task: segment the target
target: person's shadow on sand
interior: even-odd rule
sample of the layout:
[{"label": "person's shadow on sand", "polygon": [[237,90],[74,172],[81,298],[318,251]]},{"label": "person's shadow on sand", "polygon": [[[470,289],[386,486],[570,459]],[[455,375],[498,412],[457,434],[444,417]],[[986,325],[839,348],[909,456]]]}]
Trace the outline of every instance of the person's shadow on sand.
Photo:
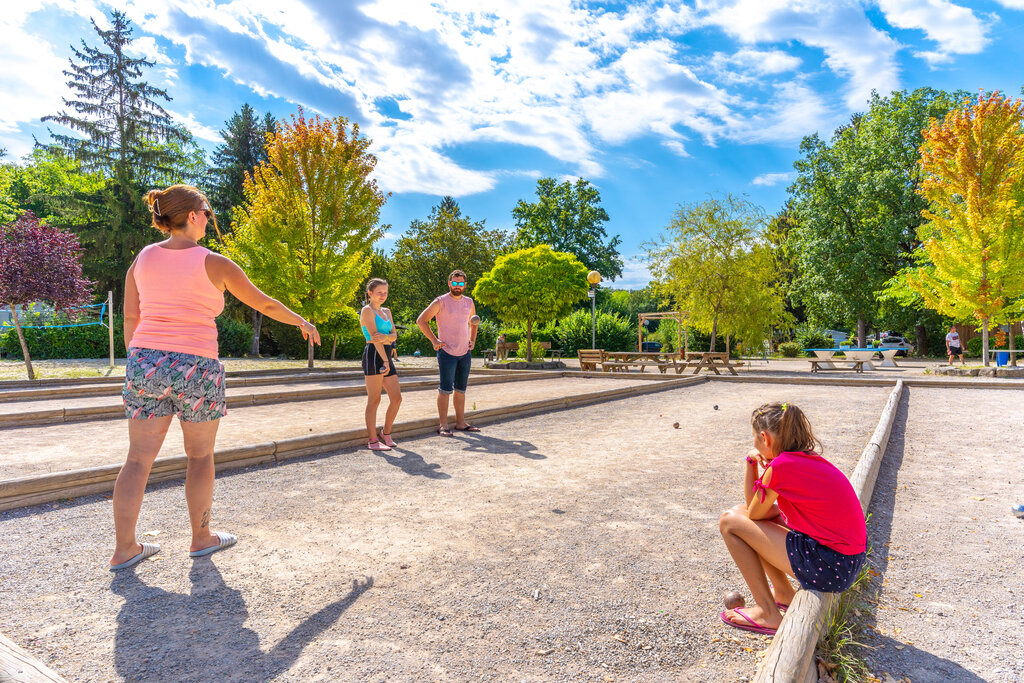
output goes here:
[{"label": "person's shadow on sand", "polygon": [[382,451],[374,452],[377,456],[383,458],[387,463],[400,469],[411,476],[422,476],[429,479],[450,479],[452,476],[440,470],[441,465],[436,463],[427,463],[422,455],[399,445],[394,451],[404,454],[399,457]]},{"label": "person's shadow on sand", "polygon": [[147,585],[131,570],[114,578],[110,589],[126,600],[119,614],[115,643],[115,668],[126,681],[152,681],[269,680],[289,669],[307,645],[333,624],[362,594],[373,586],[373,577],[365,577],[362,582],[353,580],[350,592],[307,618],[268,652],[261,650],[258,634],[244,625],[250,615],[241,592],[227,586],[216,566],[208,561],[195,561],[189,574],[193,586],[189,595],[174,593]]},{"label": "person's shadow on sand", "polygon": [[476,452],[482,452],[496,454],[516,454],[522,457],[535,460],[546,459],[545,455],[536,452],[537,448],[534,444],[523,440],[507,440],[485,435],[479,432],[464,432],[458,431],[456,438],[463,441],[466,445],[465,451]]}]

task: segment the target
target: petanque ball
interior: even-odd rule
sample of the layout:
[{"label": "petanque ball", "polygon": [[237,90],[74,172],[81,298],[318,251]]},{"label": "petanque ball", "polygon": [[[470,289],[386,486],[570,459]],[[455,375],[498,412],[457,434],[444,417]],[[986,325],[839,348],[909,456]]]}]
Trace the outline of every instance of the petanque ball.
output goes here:
[{"label": "petanque ball", "polygon": [[1024,519],[1024,504],[1018,503],[1012,505],[1012,511],[1015,516],[1020,519]]},{"label": "petanque ball", "polygon": [[479,325],[481,321],[481,319],[479,315],[474,315],[470,318],[469,323],[472,325]]},{"label": "petanque ball", "polygon": [[714,410],[719,410],[719,407],[716,403],[713,407]]},{"label": "petanque ball", "polygon": [[743,608],[745,605],[745,600],[739,592],[735,591],[730,591],[724,595],[724,604],[727,609]]},{"label": "petanque ball", "polygon": [[675,422],[674,421],[673,426],[675,429],[679,429],[680,428],[680,424],[679,422]]}]

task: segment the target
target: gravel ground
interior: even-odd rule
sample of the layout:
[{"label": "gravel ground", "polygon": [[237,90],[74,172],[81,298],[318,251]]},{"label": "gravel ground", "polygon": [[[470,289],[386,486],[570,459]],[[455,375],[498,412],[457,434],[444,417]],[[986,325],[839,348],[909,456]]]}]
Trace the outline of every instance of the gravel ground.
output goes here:
[{"label": "gravel ground", "polygon": [[870,542],[874,550],[870,562],[884,579],[878,590],[878,610],[870,619],[868,664],[881,679],[907,677],[915,683],[947,681],[1024,682],[1024,520],[1015,519],[1009,509],[1014,502],[1024,502],[1020,455],[1015,446],[1024,442],[1024,408],[1018,395],[1002,391],[910,388],[903,398],[871,506]]},{"label": "gravel ground", "polygon": [[[1,431],[6,454],[0,462],[0,480],[43,473],[122,463],[128,450],[128,434],[125,420],[100,420],[8,428]],[[356,396],[231,408],[218,429],[217,445],[220,449],[272,441],[279,439],[363,428],[366,397]],[[543,379],[489,384],[471,385],[467,394],[467,408],[473,410],[623,387],[642,383],[646,385],[650,380],[613,377],[573,378],[552,377]],[[436,388],[423,388],[403,391],[403,400],[398,420],[403,421],[436,416]],[[184,453],[182,432],[177,422],[173,421],[159,455],[165,457]],[[385,395],[378,410],[378,424],[382,426],[388,401]],[[307,385],[298,384],[282,387],[295,390]]]},{"label": "gravel ground", "polygon": [[831,458],[848,474],[876,424],[889,389],[708,383],[697,386],[490,425],[481,434],[413,439],[388,454],[362,450],[235,472],[219,478],[213,526],[239,534],[239,546],[208,559],[188,561],[182,483],[160,484],[147,494],[138,530],[154,533],[164,550],[132,571],[112,578],[106,568],[112,537],[110,501],[101,495],[0,514],[0,631],[72,680],[452,681],[733,681],[752,675],[768,639],[726,628],[718,619],[723,592],[743,587],[716,530],[719,512],[741,500],[742,456],[749,446],[749,413],[764,400],[789,400],[805,407]]}]

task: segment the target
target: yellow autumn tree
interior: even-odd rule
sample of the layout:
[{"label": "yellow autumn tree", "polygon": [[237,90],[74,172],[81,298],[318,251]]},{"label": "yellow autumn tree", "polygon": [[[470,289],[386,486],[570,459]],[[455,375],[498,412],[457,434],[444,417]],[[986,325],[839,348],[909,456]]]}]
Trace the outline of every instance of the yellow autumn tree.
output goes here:
[{"label": "yellow autumn tree", "polygon": [[[244,178],[244,203],[236,208],[232,234],[225,237],[221,250],[245,270],[256,285],[317,325],[336,318],[340,307],[347,305],[370,270],[370,249],[384,231],[378,224],[380,209],[387,197],[370,177],[377,160],[368,150],[372,141],[360,135],[359,126],[342,117],[327,120],[317,116],[307,120],[301,107],[296,115],[279,123],[275,133],[267,137],[267,160]],[[310,343],[308,355],[309,367],[313,367],[313,349]]]},{"label": "yellow autumn tree", "polygon": [[988,365],[988,328],[1020,316],[1020,300],[1024,293],[1024,208],[1020,201],[1024,187],[1024,105],[1019,99],[1011,100],[995,93],[965,103],[925,129],[920,161],[922,181],[918,191],[930,204],[922,213],[926,221],[917,231],[922,246],[916,256],[916,266],[902,272],[888,287],[887,294],[908,303],[916,298],[918,304],[959,320],[977,319],[982,331],[984,363]]}]

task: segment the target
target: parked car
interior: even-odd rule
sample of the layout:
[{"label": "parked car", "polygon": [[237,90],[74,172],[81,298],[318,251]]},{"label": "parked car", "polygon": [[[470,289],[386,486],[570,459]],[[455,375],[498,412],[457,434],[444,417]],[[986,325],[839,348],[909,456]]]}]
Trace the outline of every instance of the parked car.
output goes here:
[{"label": "parked car", "polygon": [[897,336],[884,336],[878,348],[889,349],[895,348],[900,350],[895,355],[905,357],[909,353],[914,351],[914,345],[907,341],[905,338]]}]

